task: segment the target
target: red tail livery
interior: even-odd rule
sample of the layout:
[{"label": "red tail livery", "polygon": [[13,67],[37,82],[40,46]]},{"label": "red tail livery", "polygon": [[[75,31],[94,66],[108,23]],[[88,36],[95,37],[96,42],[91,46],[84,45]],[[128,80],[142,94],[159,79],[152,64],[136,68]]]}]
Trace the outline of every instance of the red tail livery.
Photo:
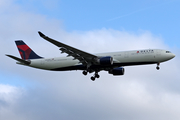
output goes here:
[{"label": "red tail livery", "polygon": [[21,40],[17,40],[19,41],[15,41],[16,44],[22,59],[26,60],[31,59],[36,59],[43,58],[41,57],[35,53],[32,49]]}]

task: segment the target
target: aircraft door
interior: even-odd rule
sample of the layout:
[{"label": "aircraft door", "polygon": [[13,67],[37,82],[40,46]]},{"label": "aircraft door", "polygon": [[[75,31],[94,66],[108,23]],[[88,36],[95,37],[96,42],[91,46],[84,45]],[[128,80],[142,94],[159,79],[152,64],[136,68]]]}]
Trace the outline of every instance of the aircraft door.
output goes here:
[{"label": "aircraft door", "polygon": [[156,58],[155,56],[156,60],[160,60],[161,56],[161,50],[156,50]]}]

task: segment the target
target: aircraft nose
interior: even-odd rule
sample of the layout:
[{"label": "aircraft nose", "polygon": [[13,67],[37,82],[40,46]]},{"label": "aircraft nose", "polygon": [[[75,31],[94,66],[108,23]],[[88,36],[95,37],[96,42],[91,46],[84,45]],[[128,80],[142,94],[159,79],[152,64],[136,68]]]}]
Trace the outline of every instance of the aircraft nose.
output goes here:
[{"label": "aircraft nose", "polygon": [[175,56],[176,55],[172,53],[171,57],[172,56],[173,59]]},{"label": "aircraft nose", "polygon": [[165,55],[168,55],[165,57],[169,60],[174,58],[175,56],[175,54],[171,53]]}]

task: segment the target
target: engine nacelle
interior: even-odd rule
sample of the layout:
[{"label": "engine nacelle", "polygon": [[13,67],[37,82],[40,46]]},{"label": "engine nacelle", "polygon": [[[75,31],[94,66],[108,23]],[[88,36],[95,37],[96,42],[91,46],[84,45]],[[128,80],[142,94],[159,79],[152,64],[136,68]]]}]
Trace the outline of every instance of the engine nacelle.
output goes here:
[{"label": "engine nacelle", "polygon": [[110,56],[106,56],[108,57],[103,57],[99,59],[99,64],[105,66],[112,65],[113,63],[113,58]]},{"label": "engine nacelle", "polygon": [[124,75],[125,69],[121,67],[117,67],[119,68],[115,68],[109,71],[109,74],[118,75]]}]

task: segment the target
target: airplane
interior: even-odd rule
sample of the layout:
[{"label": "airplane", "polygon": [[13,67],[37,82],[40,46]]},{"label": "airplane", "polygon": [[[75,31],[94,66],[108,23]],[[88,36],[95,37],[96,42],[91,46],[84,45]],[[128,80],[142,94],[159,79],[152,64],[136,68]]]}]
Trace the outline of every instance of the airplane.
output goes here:
[{"label": "airplane", "polygon": [[87,75],[89,73],[94,73],[94,74],[91,78],[92,81],[96,80],[95,79],[100,77],[99,72],[104,70],[111,74],[115,76],[120,75],[124,75],[125,71],[124,67],[127,66],[142,65],[153,64],[157,64],[156,70],[160,69],[159,65],[163,62],[167,61],[175,57],[175,54],[171,53],[170,51],[159,49],[151,49],[137,50],[127,51],[113,52],[96,54],[92,54],[78,49],[65,44],[51,38],[45,35],[42,32],[38,31],[39,35],[44,39],[57,46],[61,52],[62,53],[64,53],[69,54],[65,57],[47,58],[42,57],[38,55],[27,45],[21,40],[19,40],[15,41],[16,44],[18,49],[21,56],[21,58],[16,57],[11,55],[5,55],[19,62],[16,63],[22,65],[23,65],[40,69],[55,71],[63,71],[78,70],[82,70],[83,75]]}]

